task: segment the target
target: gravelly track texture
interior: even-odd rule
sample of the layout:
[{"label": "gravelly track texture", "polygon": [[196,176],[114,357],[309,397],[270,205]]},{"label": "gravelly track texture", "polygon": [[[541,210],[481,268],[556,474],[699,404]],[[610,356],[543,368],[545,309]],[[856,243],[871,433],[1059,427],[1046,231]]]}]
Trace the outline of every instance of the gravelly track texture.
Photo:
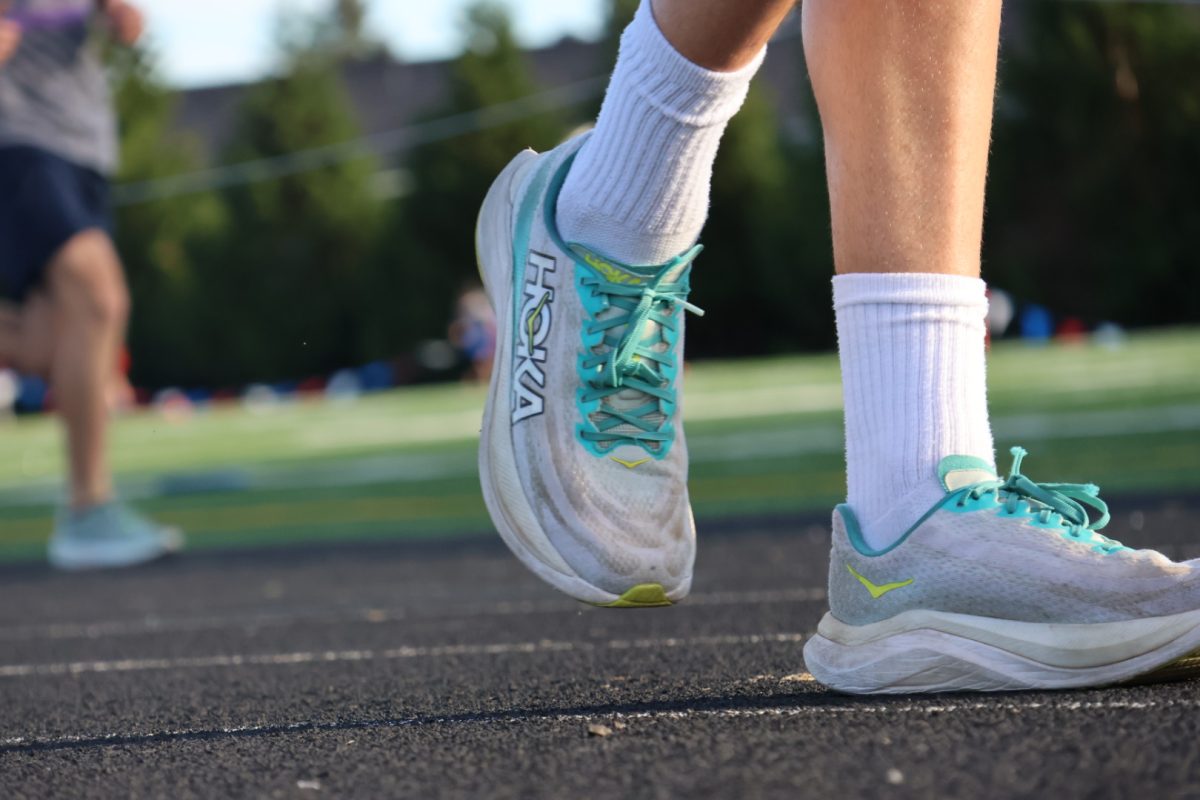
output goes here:
[{"label": "gravelly track texture", "polygon": [[[828,529],[823,518],[757,519],[701,524],[702,545],[693,601],[665,611],[616,611],[585,608],[540,585],[491,537],[432,544],[396,543],[189,556],[116,575],[57,575],[37,566],[0,568],[0,797],[375,797],[890,797],[894,796],[1181,797],[1200,795],[1200,682],[1078,692],[851,699],[828,692],[808,678],[799,651],[823,612]],[[1120,499],[1112,534],[1134,545],[1155,545],[1177,559],[1200,556],[1200,503],[1195,498]]]}]

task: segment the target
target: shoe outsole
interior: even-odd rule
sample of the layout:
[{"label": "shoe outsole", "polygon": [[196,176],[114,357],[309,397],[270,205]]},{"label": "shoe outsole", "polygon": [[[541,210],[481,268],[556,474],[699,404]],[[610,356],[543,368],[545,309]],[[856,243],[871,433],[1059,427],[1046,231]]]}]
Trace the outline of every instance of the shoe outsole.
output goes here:
[{"label": "shoe outsole", "polygon": [[649,608],[664,607],[672,605],[672,601],[668,598],[664,587],[659,584],[640,584],[626,591],[617,600],[599,605],[609,608]]},{"label": "shoe outsole", "polygon": [[[478,461],[483,498],[497,530],[508,547],[529,570],[556,589],[584,603],[609,608],[651,608],[667,606],[685,596],[690,586],[690,577],[669,591],[660,585],[638,584],[619,594],[601,589],[584,580],[562,559],[539,524],[517,480],[516,459],[506,426],[494,422],[510,413],[511,376],[506,364],[511,343],[508,337],[500,335],[497,342],[482,429]],[[528,149],[516,157],[494,182],[482,205],[476,227],[476,251],[479,274],[502,331],[512,322],[512,241],[518,192],[538,164],[538,154]]]}]

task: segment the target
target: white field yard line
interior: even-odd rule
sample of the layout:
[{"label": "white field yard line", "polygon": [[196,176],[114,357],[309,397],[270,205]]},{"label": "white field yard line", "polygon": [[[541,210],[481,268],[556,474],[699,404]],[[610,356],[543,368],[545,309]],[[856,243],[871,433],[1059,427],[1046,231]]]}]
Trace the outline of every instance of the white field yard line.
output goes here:
[{"label": "white field yard line", "polygon": [[150,743],[179,738],[268,735],[307,732],[386,729],[440,725],[531,724],[550,722],[633,722],[688,721],[702,719],[738,719],[873,715],[935,715],[1003,711],[1022,713],[1036,711],[1083,713],[1094,711],[1160,711],[1174,709],[1193,711],[1200,708],[1200,701],[1180,700],[1150,701],[1125,701],[1020,702],[998,698],[994,701],[913,703],[909,702],[859,704],[849,701],[841,705],[825,704],[753,708],[695,708],[585,713],[553,711],[523,715],[429,716],[335,722],[303,721],[266,725],[251,725],[204,729],[171,729],[148,732],[112,732],[93,735],[73,735],[45,738],[19,736],[0,739],[0,747],[46,749],[83,745],[102,746],[108,743],[126,745],[136,742]]},{"label": "white field yard line", "polygon": [[[574,614],[581,610],[591,613],[612,613],[563,600],[543,601],[530,600],[439,607],[432,611],[409,607],[380,608],[374,607],[329,611],[313,609],[264,613],[247,612],[189,617],[162,617],[152,616],[135,619],[52,623],[0,627],[0,641],[95,639],[123,636],[193,632],[205,630],[248,630],[302,624],[390,623],[402,621],[439,621],[447,619],[561,613]],[[688,596],[682,607],[824,601],[827,595],[825,587],[770,590],[713,592]]]},{"label": "white field yard line", "polygon": [[798,633],[767,634],[702,636],[681,638],[616,639],[596,642],[560,640],[429,646],[408,646],[378,650],[369,649],[314,651],[262,654],[237,654],[166,658],[150,658],[29,664],[0,665],[0,678],[14,678],[192,669],[208,669],[286,666],[302,664],[335,663],[450,657],[535,654],[550,652],[587,652],[698,647],[720,647],[786,643],[799,645],[806,637]]}]

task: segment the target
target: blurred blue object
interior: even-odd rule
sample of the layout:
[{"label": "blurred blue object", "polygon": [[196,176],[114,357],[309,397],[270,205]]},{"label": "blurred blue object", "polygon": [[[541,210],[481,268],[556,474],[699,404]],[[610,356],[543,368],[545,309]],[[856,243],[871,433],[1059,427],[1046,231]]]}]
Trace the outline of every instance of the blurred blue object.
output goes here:
[{"label": "blurred blue object", "polygon": [[1053,317],[1049,310],[1042,306],[1035,304],[1029,304],[1022,309],[1019,316],[1020,333],[1022,338],[1031,342],[1044,342],[1049,340],[1054,332]]},{"label": "blurred blue object", "polygon": [[44,409],[48,388],[47,383],[41,378],[34,376],[21,376],[21,383],[15,407],[18,411],[30,413],[38,412]]},{"label": "blurred blue object", "polygon": [[391,388],[394,384],[394,377],[391,365],[385,361],[376,361],[362,367],[357,371],[363,392],[377,391]]},{"label": "blurred blue object", "polygon": [[210,390],[204,389],[189,389],[184,391],[187,397],[194,405],[203,406],[210,404],[212,400],[213,394]]}]

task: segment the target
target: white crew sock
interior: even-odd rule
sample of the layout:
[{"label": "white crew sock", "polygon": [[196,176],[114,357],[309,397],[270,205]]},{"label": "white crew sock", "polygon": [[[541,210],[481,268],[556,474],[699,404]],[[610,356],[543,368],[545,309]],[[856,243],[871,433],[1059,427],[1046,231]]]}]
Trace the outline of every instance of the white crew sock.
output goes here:
[{"label": "white crew sock", "polygon": [[557,223],[565,241],[583,244],[610,258],[632,265],[652,265],[666,262],[688,249],[697,240],[707,215],[712,171],[720,139],[729,120],[744,103],[751,79],[761,63],[766,48],[749,65],[730,73],[708,71],[690,62],[675,50],[658,29],[648,0],[644,0],[622,37],[619,55],[594,132],[578,154],[557,202]]},{"label": "white crew sock", "polygon": [[983,280],[940,274],[907,273],[903,274],[851,274],[834,277],[833,285],[845,407],[848,502],[859,520],[866,543],[877,550],[891,545],[945,494],[937,476],[938,463],[946,455],[969,455],[995,464],[986,399],[985,338],[986,295]]}]

